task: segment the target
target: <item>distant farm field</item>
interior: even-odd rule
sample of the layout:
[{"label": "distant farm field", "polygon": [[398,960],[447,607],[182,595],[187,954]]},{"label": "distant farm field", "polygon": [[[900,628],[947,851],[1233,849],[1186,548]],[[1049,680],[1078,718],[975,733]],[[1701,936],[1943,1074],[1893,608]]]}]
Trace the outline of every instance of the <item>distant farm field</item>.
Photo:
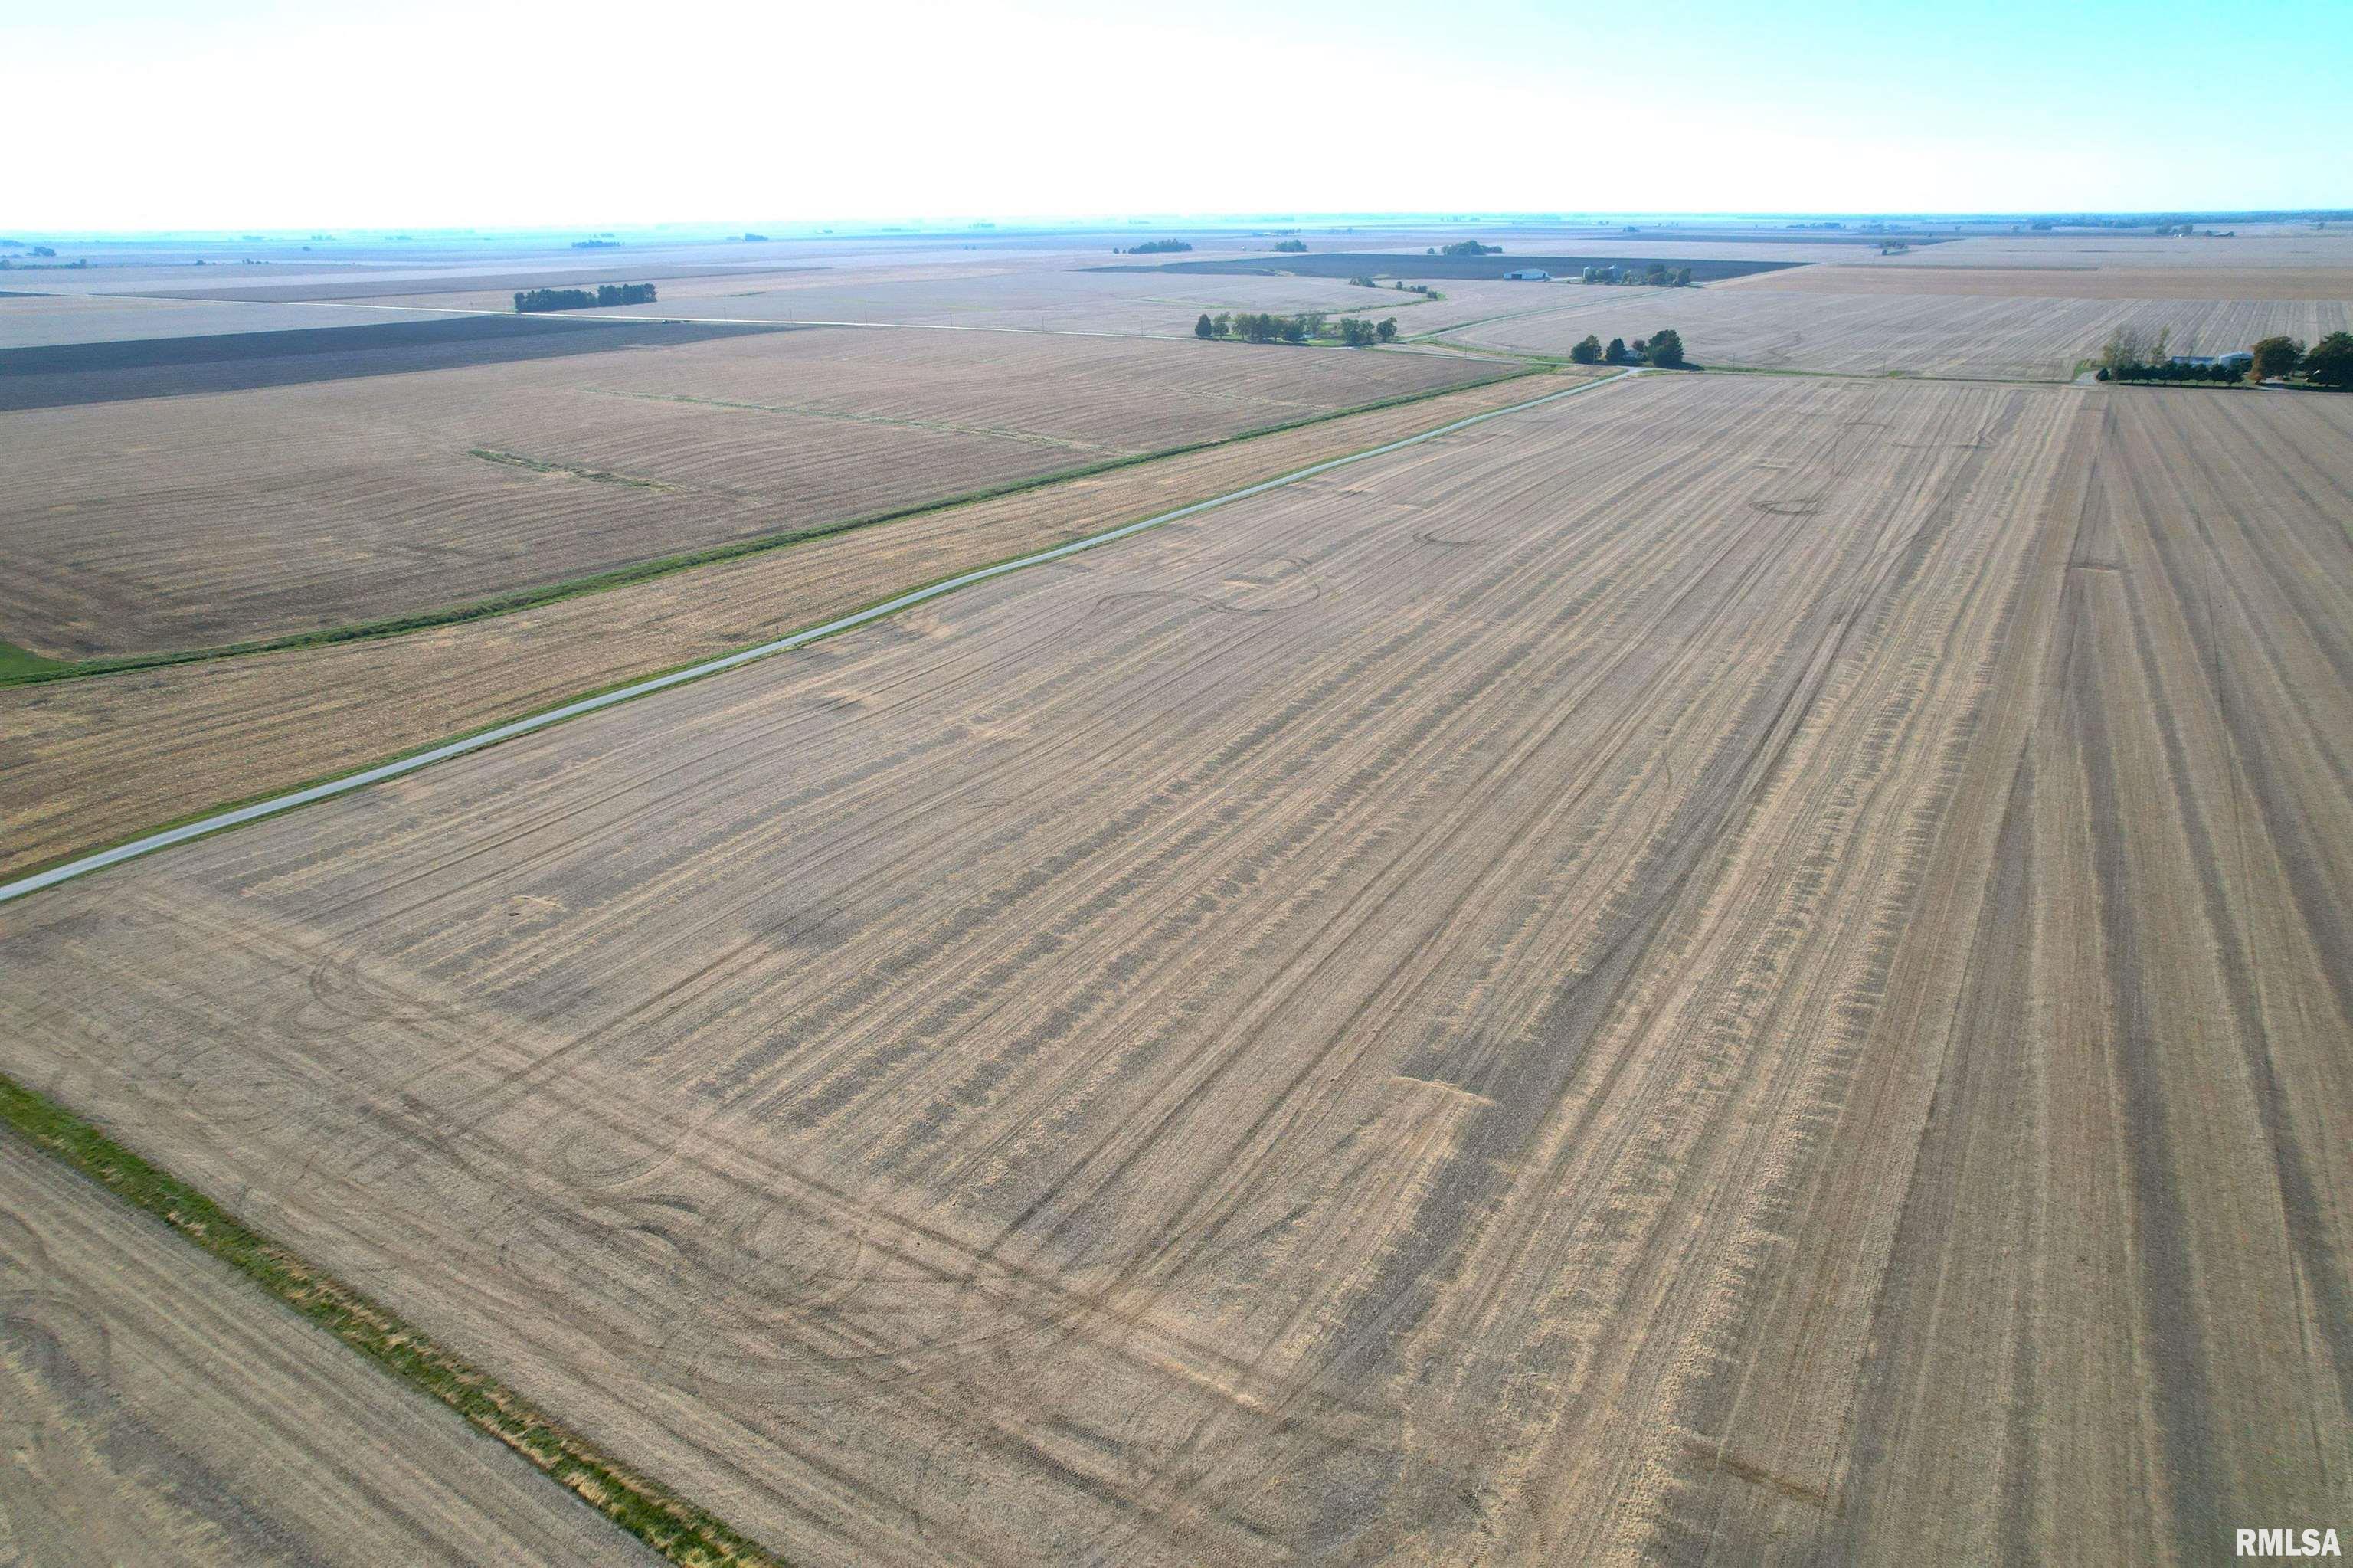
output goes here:
[{"label": "distant farm field", "polygon": [[1447,341],[1564,355],[1587,334],[1631,340],[1671,326],[1681,334],[1691,359],[1703,364],[1758,368],[1990,378],[2066,380],[2119,325],[2171,329],[2174,352],[2216,353],[2240,349],[2266,335],[2284,333],[2306,341],[2353,325],[2353,302],[2297,300],[2021,298],[1948,292],[1892,294],[1877,289],[1856,294],[1736,285],[1698,291],[1572,286],[1562,307],[1476,323],[1447,333]]},{"label": "distant farm field", "polygon": [[[216,645],[427,610],[680,552],[809,527],[1289,422],[1495,375],[1493,365],[1430,355],[924,332],[775,332],[634,323],[449,318],[424,327],[352,327],[351,334],[450,333],[446,353],[503,356],[509,344],[546,345],[561,357],[401,375],[365,375],[223,395],[0,413],[12,483],[0,502],[0,638],[47,655],[79,657]],[[149,379],[209,373],[228,340],[199,339],[192,351],[206,364],[121,372]],[[158,356],[167,345],[130,343],[25,354]],[[312,354],[265,362],[307,375],[333,356]],[[601,335],[617,350],[564,355]],[[16,376],[37,387],[74,372]]]},{"label": "distant farm field", "polygon": [[1636,253],[1444,255],[1390,252],[1312,250],[1306,253],[1274,253],[1237,257],[1214,257],[1155,264],[1102,268],[1106,271],[1149,271],[1166,274],[1285,273],[1328,278],[1370,275],[1433,280],[1502,280],[1511,271],[1534,268],[1559,276],[1577,276],[1584,267],[1613,266],[1641,270],[1655,263],[1674,270],[1688,267],[1698,282],[1737,278],[1800,264],[1788,260],[1683,256],[1668,251]]},{"label": "distant farm field", "polygon": [[599,1439],[797,1562],[1602,1561],[2155,1561],[2206,1551],[2230,1520],[2318,1517],[2353,1466],[2347,1123],[2353,825],[2337,737],[2353,733],[2353,565],[2343,526],[2345,399],[1789,378],[1650,376],[1506,418],[931,604],[917,614],[37,895],[0,924],[0,1069],[54,1093]]}]

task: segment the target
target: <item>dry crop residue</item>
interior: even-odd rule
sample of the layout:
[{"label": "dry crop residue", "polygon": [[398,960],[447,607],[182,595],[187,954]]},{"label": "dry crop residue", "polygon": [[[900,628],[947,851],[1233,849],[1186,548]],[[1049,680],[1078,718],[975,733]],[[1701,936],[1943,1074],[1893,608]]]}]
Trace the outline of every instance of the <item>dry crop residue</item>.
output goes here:
[{"label": "dry crop residue", "polygon": [[0,916],[0,1069],[40,1084],[317,1261],[797,1561],[1862,1561],[2196,1558],[2231,1520],[2326,1516],[2353,1463],[2346,1255],[2350,808],[2337,737],[2353,734],[2342,401],[2007,387],[1661,376],[1501,420],[934,604],[923,627],[887,625],[38,895]]},{"label": "dry crop residue", "polygon": [[688,663],[849,611],[905,588],[1071,539],[1570,385],[1547,376],[1505,380],[1436,397],[815,540],[498,618],[392,638],[0,690],[0,726],[14,746],[0,757],[0,811],[11,830],[0,842],[0,874],[19,872],[237,799],[277,791],[534,711],[632,677]]}]

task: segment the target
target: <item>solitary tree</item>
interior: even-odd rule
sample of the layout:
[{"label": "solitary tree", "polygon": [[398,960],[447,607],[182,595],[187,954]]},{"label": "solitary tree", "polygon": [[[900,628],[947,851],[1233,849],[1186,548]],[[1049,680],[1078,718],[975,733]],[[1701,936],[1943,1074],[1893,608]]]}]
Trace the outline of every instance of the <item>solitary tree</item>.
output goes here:
[{"label": "solitary tree", "polygon": [[2303,356],[2303,344],[2283,334],[2259,340],[2252,346],[2253,364],[2250,370],[2256,380],[2286,376],[2295,370]]},{"label": "solitary tree", "polygon": [[1613,365],[1621,365],[1629,362],[1630,356],[1623,338],[1613,337],[1609,343],[1603,355],[1605,362]]},{"label": "solitary tree", "polygon": [[1197,321],[1194,330],[1197,338],[1207,340],[1214,336],[1216,329],[1210,316],[1205,312],[1201,313]]},{"label": "solitary tree", "polygon": [[2353,386],[2353,333],[2337,331],[2327,334],[2314,344],[2303,357],[2303,367],[2309,380],[2321,386],[2342,388]]},{"label": "solitary tree", "polygon": [[1377,328],[1377,336],[1379,343],[1386,344],[1394,341],[1398,332],[1398,324],[1394,316],[1381,320]]},{"label": "solitary tree", "polygon": [[1597,335],[1589,334],[1571,348],[1570,356],[1575,363],[1585,365],[1598,364],[1602,359],[1602,346]]},{"label": "solitary tree", "polygon": [[1678,333],[1670,328],[1653,334],[1648,341],[1647,354],[1650,363],[1660,367],[1681,368],[1684,364],[1683,347]]}]

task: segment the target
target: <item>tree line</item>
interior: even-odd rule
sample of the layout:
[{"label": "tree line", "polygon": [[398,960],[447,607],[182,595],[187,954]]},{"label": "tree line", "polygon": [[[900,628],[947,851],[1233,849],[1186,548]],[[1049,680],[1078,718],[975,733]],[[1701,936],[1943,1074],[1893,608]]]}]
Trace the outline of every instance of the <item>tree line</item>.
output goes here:
[{"label": "tree line", "polygon": [[1193,329],[1197,339],[1231,338],[1251,343],[1281,342],[1301,344],[1317,340],[1336,341],[1347,346],[1365,346],[1394,341],[1398,328],[1394,316],[1378,322],[1343,315],[1335,325],[1330,324],[1326,313],[1308,313],[1288,315],[1246,313],[1201,313]]},{"label": "tree line", "polygon": [[1586,284],[1639,284],[1655,287],[1688,287],[1692,284],[1693,271],[1689,266],[1671,270],[1662,263],[1652,262],[1639,275],[1630,265],[1622,269],[1615,265],[1588,266],[1582,269],[1579,281]]},{"label": "tree line", "polygon": [[1678,331],[1663,328],[1646,339],[1637,338],[1630,346],[1621,338],[1612,337],[1605,346],[1596,334],[1588,334],[1569,351],[1572,361],[1582,365],[1605,364],[1616,366],[1644,364],[1664,368],[1687,368],[1684,348]]},{"label": "tree line", "polygon": [[658,291],[653,283],[599,284],[593,294],[585,289],[542,288],[516,292],[513,296],[515,313],[527,313],[656,302]]}]

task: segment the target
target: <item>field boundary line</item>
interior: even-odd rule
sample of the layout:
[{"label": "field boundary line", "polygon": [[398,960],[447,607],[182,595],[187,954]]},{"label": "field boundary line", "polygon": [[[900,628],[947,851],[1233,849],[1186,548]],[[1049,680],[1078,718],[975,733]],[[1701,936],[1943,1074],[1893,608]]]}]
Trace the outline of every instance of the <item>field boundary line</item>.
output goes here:
[{"label": "field boundary line", "polygon": [[973,569],[909,590],[848,614],[741,650],[579,699],[343,777],[212,814],[0,885],[0,905],[160,850],[414,772],[580,716],[708,677],[886,619],[897,612],[977,584],[1088,551],[1160,526],[1505,417],[1628,380],[1645,372],[1637,367],[1477,414],[1361,450],[1320,461],[1261,482],[1056,546]]},{"label": "field boundary line", "polygon": [[628,563],[575,577],[399,615],[211,646],[62,661],[0,642],[0,688],[83,679],[392,638],[510,615],[657,578],[874,527],[975,505],[1170,460],[1185,458],[1366,415],[1385,412],[1543,373],[1550,363],[1511,355],[1512,366],[1479,366],[1490,375],[1175,446],[1121,454],[879,512],[859,514]]},{"label": "field boundary line", "polygon": [[548,1478],[669,1562],[701,1568],[786,1568],[785,1560],[664,1484],[619,1464],[496,1378],[459,1357],[387,1308],[242,1223],[199,1190],[146,1160],[85,1118],[0,1074],[0,1125],[132,1209],[143,1213],[365,1358],[388,1376],[449,1408],[471,1425],[518,1454]]}]

